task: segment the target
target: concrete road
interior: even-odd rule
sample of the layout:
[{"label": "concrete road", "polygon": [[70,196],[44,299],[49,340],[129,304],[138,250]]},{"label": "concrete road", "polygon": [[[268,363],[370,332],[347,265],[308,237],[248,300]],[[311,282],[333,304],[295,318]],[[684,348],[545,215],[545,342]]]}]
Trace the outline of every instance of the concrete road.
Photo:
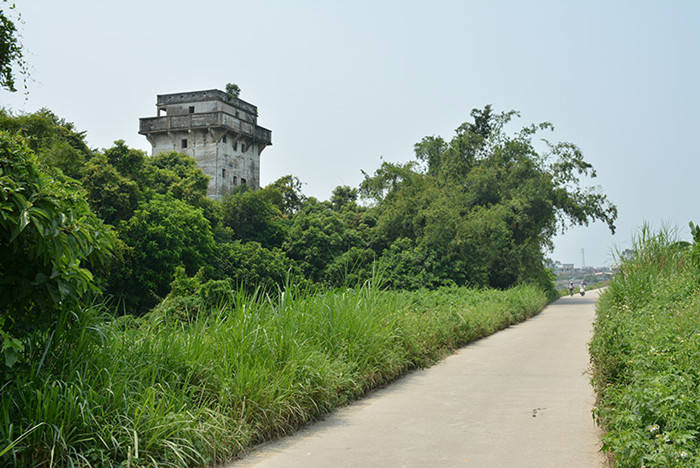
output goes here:
[{"label": "concrete road", "polygon": [[606,466],[599,452],[599,433],[590,414],[595,396],[589,382],[587,345],[591,337],[597,291],[591,291],[584,297],[576,296],[563,298],[549,306],[538,316],[469,345],[429,369],[417,371],[353,404],[338,410],[322,421],[309,426],[295,435],[263,445],[228,468],[255,467],[330,467],[548,467],[565,468]]}]

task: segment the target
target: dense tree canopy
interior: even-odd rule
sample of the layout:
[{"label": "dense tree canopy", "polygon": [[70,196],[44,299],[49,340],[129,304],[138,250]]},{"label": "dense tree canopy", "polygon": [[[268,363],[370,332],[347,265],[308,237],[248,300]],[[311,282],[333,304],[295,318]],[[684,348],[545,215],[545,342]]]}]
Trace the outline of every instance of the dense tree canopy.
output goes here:
[{"label": "dense tree canopy", "polygon": [[135,307],[139,310],[153,306],[168,293],[175,269],[182,265],[190,276],[212,259],[215,247],[212,231],[208,221],[203,215],[201,210],[171,197],[157,194],[151,199],[140,204],[130,219],[120,222],[118,229],[121,238],[126,244],[126,271],[121,271],[110,285],[112,293],[124,303]]},{"label": "dense tree canopy", "polygon": [[331,286],[348,286],[379,276],[387,287],[411,289],[453,284],[504,288],[528,280],[550,288],[551,281],[543,260],[555,233],[569,225],[602,220],[613,230],[617,209],[600,193],[583,187],[579,178],[596,175],[575,145],[568,143],[533,143],[536,134],[553,128],[547,123],[527,126],[511,135],[504,128],[517,114],[513,112],[497,114],[488,107],[472,111],[471,120],[459,126],[451,140],[428,136],[415,145],[415,159],[402,164],[384,163],[371,175],[366,174],[360,187],[336,186],[328,202],[304,196],[299,179],[288,175],[257,191],[241,186],[218,202],[206,197],[208,179],[190,156],[172,151],[151,157],[118,141],[103,151],[89,150],[82,133],[47,110],[21,116],[0,111],[0,128],[24,138],[43,170],[65,180],[68,188],[84,194],[92,209],[104,222],[115,227],[117,236],[112,260],[108,265],[91,267],[99,286],[129,312],[143,312],[167,295],[177,267],[189,276],[201,271],[202,282],[229,280],[244,287],[274,289],[289,279]]},{"label": "dense tree canopy", "polygon": [[14,115],[4,109],[0,109],[0,128],[12,133],[22,135],[30,148],[47,168],[60,169],[64,174],[76,179],[80,178],[81,168],[91,156],[91,152],[85,141],[85,132],[80,132],[75,129],[74,125],[60,118],[49,110],[43,109],[35,113]]},{"label": "dense tree canopy", "polygon": [[503,127],[517,114],[513,112],[496,114],[488,107],[472,111],[473,122],[462,123],[449,143],[438,137],[426,137],[415,146],[417,160],[404,164],[383,163],[373,176],[367,175],[361,186],[362,195],[373,203],[376,210],[379,235],[389,245],[400,239],[411,239],[417,248],[436,254],[439,261],[426,263],[426,271],[438,266],[441,270],[432,272],[442,281],[451,280],[458,284],[484,285],[506,287],[522,281],[534,280],[544,285],[549,283],[544,264],[544,251],[551,247],[554,234],[569,224],[585,224],[598,220],[605,222],[613,232],[617,211],[604,194],[580,187],[580,176],[595,177],[595,173],[575,145],[568,143],[546,144],[545,152],[538,151],[532,140],[538,132],[553,128],[549,123],[528,126],[513,135],[506,134]]},{"label": "dense tree canopy", "polygon": [[[249,191],[244,185],[240,190],[224,198],[222,204],[223,225],[232,229],[234,234],[234,238],[244,241],[255,241],[266,247],[280,247],[285,237],[286,225],[284,221],[283,214],[277,205],[270,201],[270,192],[275,192],[279,195],[277,191],[270,189],[265,189],[258,191]],[[274,197],[281,203],[281,197]]]}]

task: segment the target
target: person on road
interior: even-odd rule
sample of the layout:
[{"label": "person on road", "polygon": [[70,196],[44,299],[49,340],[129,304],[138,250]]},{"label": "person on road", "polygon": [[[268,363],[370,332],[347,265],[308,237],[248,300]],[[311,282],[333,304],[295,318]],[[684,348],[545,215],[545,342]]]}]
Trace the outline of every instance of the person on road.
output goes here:
[{"label": "person on road", "polygon": [[572,279],[571,281],[570,279],[568,288],[571,296],[573,296],[574,292],[574,285]]},{"label": "person on road", "polygon": [[583,296],[585,295],[585,281],[582,281],[580,285],[580,295]]}]

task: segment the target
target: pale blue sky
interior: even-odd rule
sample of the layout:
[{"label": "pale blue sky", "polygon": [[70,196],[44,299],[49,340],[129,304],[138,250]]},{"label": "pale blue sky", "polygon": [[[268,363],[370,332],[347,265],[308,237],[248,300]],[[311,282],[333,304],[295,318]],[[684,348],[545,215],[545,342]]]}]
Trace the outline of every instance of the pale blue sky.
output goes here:
[{"label": "pale blue sky", "polygon": [[326,200],[337,184],[357,185],[362,180],[361,168],[370,173],[379,166],[380,156],[389,161],[407,161],[413,157],[413,144],[428,134],[449,138],[473,108],[491,104],[498,110],[519,109],[523,124],[547,119],[557,127],[551,138],[576,142],[600,175],[594,181],[619,207],[618,233],[612,237],[601,223],[571,230],[557,238],[553,259],[580,265],[583,247],[587,265],[609,264],[612,246],[625,247],[643,221],[680,226],[680,237],[688,238],[687,221],[700,221],[700,149],[697,140],[700,99],[700,1],[647,2],[393,1],[382,2],[280,1],[215,2],[209,1],[17,1],[25,22],[21,28],[33,78],[27,98],[0,90],[0,104],[29,112],[45,106],[85,130],[91,147],[107,147],[117,138],[146,151],[150,145],[138,133],[138,118],[155,115],[155,94],[223,87],[229,81],[242,87],[241,97],[259,107],[259,123],[273,131],[273,145],[262,153],[261,178],[264,185],[289,172],[303,180],[306,193]]}]

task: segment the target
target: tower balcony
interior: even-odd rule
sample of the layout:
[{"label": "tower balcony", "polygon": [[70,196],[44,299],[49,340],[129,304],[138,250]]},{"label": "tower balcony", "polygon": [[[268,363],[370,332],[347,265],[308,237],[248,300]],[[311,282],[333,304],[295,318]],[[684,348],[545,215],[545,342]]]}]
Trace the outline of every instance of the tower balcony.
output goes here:
[{"label": "tower balcony", "polygon": [[222,128],[247,137],[266,145],[271,145],[271,131],[257,125],[242,120],[228,113],[221,111],[212,112],[196,113],[155,117],[139,118],[139,134],[146,135],[175,131],[181,131],[193,129]]}]

